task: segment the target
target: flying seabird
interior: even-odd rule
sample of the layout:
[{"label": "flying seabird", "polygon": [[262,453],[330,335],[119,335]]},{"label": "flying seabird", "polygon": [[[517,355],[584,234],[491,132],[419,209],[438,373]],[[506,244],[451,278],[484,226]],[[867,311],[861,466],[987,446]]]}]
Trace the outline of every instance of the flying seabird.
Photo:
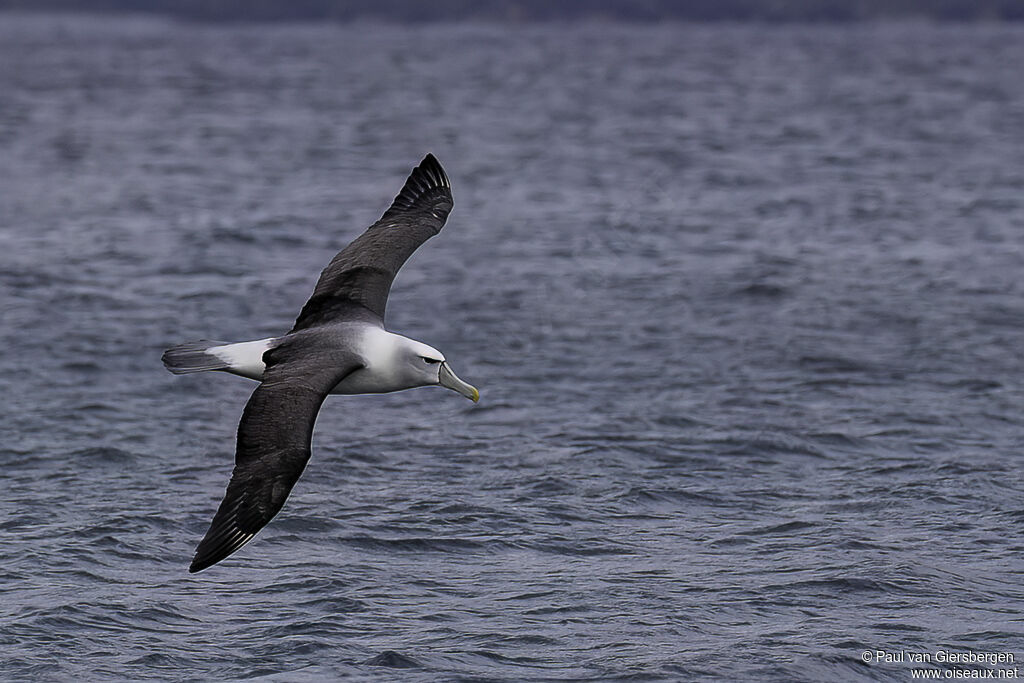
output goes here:
[{"label": "flying seabird", "polygon": [[243,547],[278,513],[310,458],[312,433],[319,409],[328,394],[383,393],[436,384],[451,389],[476,402],[480,392],[457,377],[442,353],[428,345],[385,330],[383,321],[390,287],[399,269],[419,246],[441,230],[453,205],[449,179],[436,159],[429,153],[414,170],[383,216],[343,250],[323,270],[310,299],[304,305],[292,329],[285,336],[235,343],[204,341],[185,343],[166,350],[161,360],[175,374],[220,370],[259,381],[244,409],[238,428],[235,466],[223,500],[188,569],[193,573],[209,567]]}]

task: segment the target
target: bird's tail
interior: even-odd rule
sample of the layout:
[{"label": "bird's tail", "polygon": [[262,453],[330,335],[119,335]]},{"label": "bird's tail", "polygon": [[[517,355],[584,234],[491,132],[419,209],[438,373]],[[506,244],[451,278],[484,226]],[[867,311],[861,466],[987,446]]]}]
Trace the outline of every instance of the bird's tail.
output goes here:
[{"label": "bird's tail", "polygon": [[229,370],[229,364],[223,359],[213,354],[207,353],[208,349],[225,346],[225,342],[201,340],[180,344],[166,350],[162,356],[162,360],[166,368],[174,374],[182,374],[216,370]]}]

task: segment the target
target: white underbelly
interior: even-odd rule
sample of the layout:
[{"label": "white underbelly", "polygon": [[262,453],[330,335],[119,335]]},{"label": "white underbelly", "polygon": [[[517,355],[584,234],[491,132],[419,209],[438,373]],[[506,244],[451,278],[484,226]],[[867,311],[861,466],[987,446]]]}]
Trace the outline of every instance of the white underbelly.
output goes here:
[{"label": "white underbelly", "polygon": [[348,375],[331,390],[330,394],[342,394],[346,395],[357,394],[386,393],[407,388],[396,383],[393,378],[375,372],[370,368],[361,368]]},{"label": "white underbelly", "polygon": [[386,393],[409,388],[408,380],[403,378],[394,362],[396,345],[405,338],[390,333],[379,327],[366,325],[361,328],[362,335],[358,343],[358,352],[364,363],[363,367],[351,373],[338,383],[330,393],[335,394],[363,394]]}]

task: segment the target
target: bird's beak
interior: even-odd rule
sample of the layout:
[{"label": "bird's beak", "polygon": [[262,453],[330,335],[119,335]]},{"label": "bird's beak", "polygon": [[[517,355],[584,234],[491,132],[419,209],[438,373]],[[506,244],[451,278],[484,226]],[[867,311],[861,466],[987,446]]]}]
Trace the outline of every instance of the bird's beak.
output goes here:
[{"label": "bird's beak", "polygon": [[479,391],[474,387],[463,381],[457,377],[446,362],[442,362],[439,371],[438,381],[441,386],[451,389],[475,402],[479,401]]}]

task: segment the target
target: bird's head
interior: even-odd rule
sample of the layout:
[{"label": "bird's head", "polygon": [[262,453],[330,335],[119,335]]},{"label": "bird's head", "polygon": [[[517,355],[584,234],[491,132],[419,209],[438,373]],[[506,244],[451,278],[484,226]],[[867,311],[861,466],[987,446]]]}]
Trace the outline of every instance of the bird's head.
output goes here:
[{"label": "bird's head", "polygon": [[404,362],[407,372],[414,376],[418,384],[423,386],[438,385],[453,390],[475,402],[479,401],[479,391],[474,387],[458,378],[452,370],[445,358],[439,351],[425,344],[417,343],[406,346]]}]

